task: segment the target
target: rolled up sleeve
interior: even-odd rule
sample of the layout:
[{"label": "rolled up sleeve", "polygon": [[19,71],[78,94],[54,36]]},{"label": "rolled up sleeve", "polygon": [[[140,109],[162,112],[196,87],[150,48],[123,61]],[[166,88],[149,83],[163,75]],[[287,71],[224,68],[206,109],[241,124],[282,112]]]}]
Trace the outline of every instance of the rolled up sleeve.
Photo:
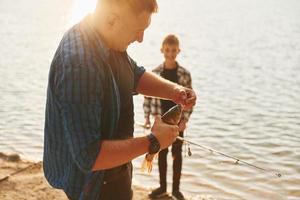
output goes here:
[{"label": "rolled up sleeve", "polygon": [[62,72],[60,77],[58,77],[57,86],[57,94],[59,98],[60,110],[64,132],[64,138],[66,146],[70,152],[74,161],[80,170],[86,173],[91,171],[101,147],[100,143],[101,137],[101,133],[100,129],[101,125],[101,115],[102,109],[100,104],[101,94],[101,85],[94,68],[82,66],[72,67],[65,67]]},{"label": "rolled up sleeve", "polygon": [[144,67],[140,66],[138,66],[134,60],[130,57],[128,55],[128,58],[130,62],[133,69],[134,77],[134,94],[137,94],[136,88],[137,88],[139,81],[141,77],[145,72],[146,71]]}]

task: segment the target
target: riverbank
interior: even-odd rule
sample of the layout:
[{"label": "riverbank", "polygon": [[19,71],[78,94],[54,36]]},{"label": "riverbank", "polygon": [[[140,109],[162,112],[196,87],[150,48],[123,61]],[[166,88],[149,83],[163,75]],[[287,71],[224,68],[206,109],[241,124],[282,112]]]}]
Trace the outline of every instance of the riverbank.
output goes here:
[{"label": "riverbank", "polygon": [[[42,168],[42,162],[36,162],[36,163],[22,159],[16,154],[12,154],[8,155],[6,154],[0,153],[0,200],[12,200],[10,199],[18,200],[50,200],[48,199],[57,200],[67,200],[65,194],[60,190],[55,189],[50,186],[47,182],[44,176]],[[150,191],[144,188],[135,185],[133,186],[134,196],[133,200],[148,200],[147,195]],[[172,198],[163,198],[160,200],[166,200]],[[4,180],[2,179],[8,176],[8,175],[12,175]]]},{"label": "riverbank", "polygon": [[[65,194],[60,190],[54,189],[49,185],[44,177],[42,169],[42,162],[35,163],[21,159],[19,155],[15,154],[7,155],[0,152],[0,200],[9,200],[13,199],[18,200],[33,200],[37,199],[42,200],[50,200],[48,199],[57,200],[67,200]],[[148,190],[144,189],[134,185],[134,199],[138,200],[143,199],[147,199]],[[16,173],[5,180],[1,179],[12,173]]]}]

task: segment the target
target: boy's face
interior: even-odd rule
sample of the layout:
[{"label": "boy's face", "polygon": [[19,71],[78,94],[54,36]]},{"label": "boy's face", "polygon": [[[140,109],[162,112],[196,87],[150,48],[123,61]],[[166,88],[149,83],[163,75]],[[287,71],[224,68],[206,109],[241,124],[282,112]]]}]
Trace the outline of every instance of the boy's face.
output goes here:
[{"label": "boy's face", "polygon": [[161,47],[161,51],[164,55],[165,61],[173,62],[177,59],[176,58],[180,51],[179,46],[175,44],[164,44],[162,48]]}]

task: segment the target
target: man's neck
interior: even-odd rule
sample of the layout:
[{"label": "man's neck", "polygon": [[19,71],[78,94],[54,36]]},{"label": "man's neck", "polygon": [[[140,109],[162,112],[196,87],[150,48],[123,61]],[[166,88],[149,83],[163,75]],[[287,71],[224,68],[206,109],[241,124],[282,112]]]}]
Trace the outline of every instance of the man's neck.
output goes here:
[{"label": "man's neck", "polygon": [[91,13],[91,22],[93,26],[96,30],[98,34],[99,34],[101,38],[103,43],[104,43],[106,47],[110,49],[109,42],[110,41],[109,38],[104,30],[106,29],[105,27],[105,23],[102,19],[104,18],[98,15],[100,14],[93,13],[92,15]]}]

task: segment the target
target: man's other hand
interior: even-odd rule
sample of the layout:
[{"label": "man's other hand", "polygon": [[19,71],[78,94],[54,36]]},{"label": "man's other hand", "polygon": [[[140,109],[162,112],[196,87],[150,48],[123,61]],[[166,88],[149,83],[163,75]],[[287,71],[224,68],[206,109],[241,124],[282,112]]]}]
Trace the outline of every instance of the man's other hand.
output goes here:
[{"label": "man's other hand", "polygon": [[179,134],[179,129],[177,125],[169,125],[163,122],[160,116],[156,116],[155,119],[155,121],[151,129],[152,132],[158,140],[162,149],[164,149],[171,145],[176,139]]},{"label": "man's other hand", "polygon": [[196,99],[197,99],[195,92],[192,89],[180,86],[176,86],[174,90],[173,98],[172,98],[175,103],[180,104],[183,106],[183,110],[188,110],[192,108],[196,103]]}]

